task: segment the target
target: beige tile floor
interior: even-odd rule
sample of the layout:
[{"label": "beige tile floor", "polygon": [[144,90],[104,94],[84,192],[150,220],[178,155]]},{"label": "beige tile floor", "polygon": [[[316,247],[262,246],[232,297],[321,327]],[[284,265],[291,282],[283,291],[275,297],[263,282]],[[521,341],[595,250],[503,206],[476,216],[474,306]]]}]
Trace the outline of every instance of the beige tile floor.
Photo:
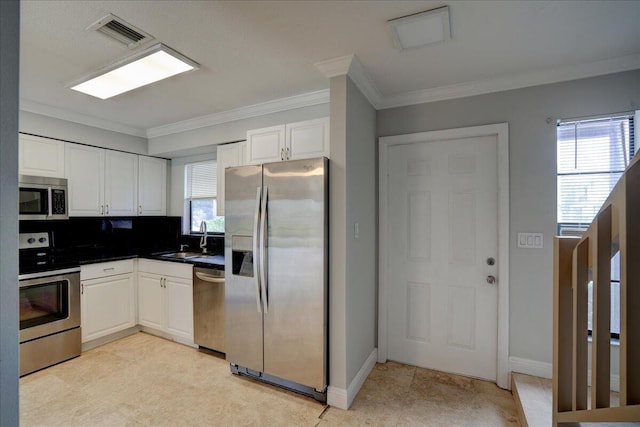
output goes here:
[{"label": "beige tile floor", "polygon": [[80,357],[22,378],[20,384],[21,426],[336,426],[359,425],[382,426],[519,426],[512,395],[490,383],[389,362],[377,365],[369,376],[349,411],[328,407],[306,397],[231,374],[224,359],[144,333],[139,333],[84,353]]}]

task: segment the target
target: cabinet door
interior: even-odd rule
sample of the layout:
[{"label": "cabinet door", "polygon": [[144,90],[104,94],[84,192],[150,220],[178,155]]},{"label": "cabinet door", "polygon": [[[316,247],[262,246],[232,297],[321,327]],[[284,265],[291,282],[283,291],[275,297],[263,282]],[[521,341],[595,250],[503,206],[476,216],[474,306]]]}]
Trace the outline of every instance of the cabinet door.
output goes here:
[{"label": "cabinet door", "polygon": [[145,156],[138,156],[139,167],[138,192],[138,215],[143,216],[166,215],[166,184],[167,164],[166,160]]},{"label": "cabinet door", "polygon": [[61,141],[29,135],[19,134],[19,174],[61,178],[65,178],[65,143]]},{"label": "cabinet door", "polygon": [[66,143],[65,148],[65,175],[68,180],[69,202],[69,216],[99,216],[104,214],[104,181],[105,171],[104,166],[105,150],[80,144]]},{"label": "cabinet door", "polygon": [[86,342],[136,325],[135,312],[135,291],[133,274],[120,275],[82,281],[81,310],[82,342]]},{"label": "cabinet door", "polygon": [[285,125],[281,125],[260,129],[252,130],[247,132],[247,153],[246,164],[257,164],[280,161],[284,159],[285,139]]},{"label": "cabinet door", "polygon": [[241,143],[234,143],[230,144],[220,145],[217,148],[217,175],[216,190],[217,194],[216,201],[217,211],[216,215],[220,216],[224,216],[225,181],[225,169],[228,167],[234,167],[242,164],[242,150]]},{"label": "cabinet door", "polygon": [[299,122],[286,125],[286,158],[291,160],[320,157],[329,157],[329,147],[330,143],[329,130],[329,118],[327,118]]},{"label": "cabinet door", "polygon": [[138,196],[138,155],[110,150],[106,150],[105,161],[105,215],[110,216],[134,216],[137,214]]},{"label": "cabinet door", "polygon": [[163,330],[164,306],[164,287],[163,289],[164,280],[162,276],[141,271],[138,275],[138,312],[139,324],[160,330]]},{"label": "cabinet door", "polygon": [[193,298],[192,279],[188,279],[172,277],[166,277],[166,284],[165,293],[167,320],[167,333],[187,339],[189,342],[193,342]]}]

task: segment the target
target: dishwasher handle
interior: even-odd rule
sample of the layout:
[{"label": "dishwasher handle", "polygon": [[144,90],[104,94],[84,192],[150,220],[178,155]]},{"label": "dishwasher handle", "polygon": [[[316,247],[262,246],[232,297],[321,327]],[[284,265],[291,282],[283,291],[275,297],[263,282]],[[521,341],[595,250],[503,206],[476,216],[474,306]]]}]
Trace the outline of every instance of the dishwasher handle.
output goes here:
[{"label": "dishwasher handle", "polygon": [[201,280],[206,282],[224,284],[225,280],[226,279],[222,278],[211,275],[201,272],[195,272],[196,277]]}]

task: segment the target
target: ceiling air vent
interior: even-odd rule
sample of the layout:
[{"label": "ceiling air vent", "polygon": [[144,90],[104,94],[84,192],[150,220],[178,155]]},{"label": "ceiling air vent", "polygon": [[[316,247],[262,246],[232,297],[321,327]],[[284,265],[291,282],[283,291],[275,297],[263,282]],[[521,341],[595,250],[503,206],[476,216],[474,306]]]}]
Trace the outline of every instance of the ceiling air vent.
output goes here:
[{"label": "ceiling air vent", "polygon": [[87,30],[94,30],[106,35],[126,45],[131,49],[132,49],[154,39],[154,37],[143,31],[135,27],[118,17],[112,14],[109,14],[87,27]]}]

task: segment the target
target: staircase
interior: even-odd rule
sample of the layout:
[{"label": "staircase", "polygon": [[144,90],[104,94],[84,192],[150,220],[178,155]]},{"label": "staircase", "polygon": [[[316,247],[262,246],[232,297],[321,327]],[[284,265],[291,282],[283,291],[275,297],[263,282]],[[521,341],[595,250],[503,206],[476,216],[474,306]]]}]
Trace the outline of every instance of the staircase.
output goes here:
[{"label": "staircase", "polygon": [[[552,410],[553,427],[578,423],[640,422],[640,155],[636,155],[582,238],[568,237],[555,237],[554,242],[554,296]],[[611,258],[620,251],[620,381],[619,402],[612,402],[610,390],[610,356]],[[592,344],[590,354],[588,344],[588,284],[592,281],[593,292]],[[589,369],[591,375],[589,388]]]}]

